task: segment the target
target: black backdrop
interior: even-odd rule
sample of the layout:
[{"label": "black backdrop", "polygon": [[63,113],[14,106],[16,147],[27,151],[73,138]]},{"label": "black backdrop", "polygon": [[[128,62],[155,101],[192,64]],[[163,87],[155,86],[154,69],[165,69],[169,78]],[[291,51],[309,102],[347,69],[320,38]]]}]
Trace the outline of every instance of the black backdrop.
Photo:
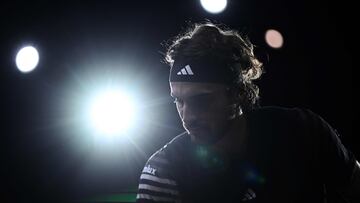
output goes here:
[{"label": "black backdrop", "polygon": [[[355,55],[352,49],[355,39],[352,31],[355,20],[354,7],[343,1],[336,4],[326,1],[310,2],[246,0],[242,1],[230,0],[226,11],[218,15],[207,14],[201,7],[198,1],[177,1],[104,1],[64,2],[3,2],[0,9],[1,49],[0,87],[1,127],[1,193],[0,201],[64,201],[87,200],[103,195],[135,192],[138,177],[145,161],[153,152],[182,130],[175,110],[168,95],[167,66],[160,62],[165,41],[184,29],[189,22],[197,22],[208,19],[223,23],[248,34],[257,47],[256,51],[265,63],[266,74],[257,82],[261,90],[261,105],[297,106],[309,108],[323,117],[341,134],[344,144],[359,157],[358,143],[352,129],[354,111],[352,79]],[[129,133],[129,139],[112,143],[111,147],[101,146],[90,138],[91,130],[83,126],[81,111],[86,102],[82,96],[94,89],[96,85],[109,80],[114,80],[132,88],[137,94],[142,107],[136,127]],[[16,68],[14,61],[17,50],[26,43],[38,47],[40,54],[40,63],[35,71],[22,75]],[[264,32],[272,27],[282,32],[285,41],[283,49],[272,50],[264,43]]]}]

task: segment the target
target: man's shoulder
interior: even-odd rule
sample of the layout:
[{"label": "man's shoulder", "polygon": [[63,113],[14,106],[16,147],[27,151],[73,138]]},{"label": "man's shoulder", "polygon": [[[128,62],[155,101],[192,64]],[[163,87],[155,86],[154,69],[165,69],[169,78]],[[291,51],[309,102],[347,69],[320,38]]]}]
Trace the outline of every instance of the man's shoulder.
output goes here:
[{"label": "man's shoulder", "polygon": [[262,139],[267,136],[273,141],[277,138],[280,140],[285,140],[292,139],[295,137],[298,139],[303,138],[307,139],[305,135],[312,133],[313,125],[315,125],[318,116],[314,113],[308,109],[304,108],[294,107],[290,108],[286,107],[281,107],[267,106],[255,109],[247,113],[246,116],[248,123],[249,129],[253,134],[261,136],[259,139]]},{"label": "man's shoulder", "polygon": [[291,107],[273,106],[263,106],[253,109],[250,113],[260,114],[275,115],[287,115],[299,113],[299,112],[310,111],[310,110],[306,108],[296,107]]},{"label": "man's shoulder", "polygon": [[293,107],[288,107],[270,106],[266,106],[264,107],[260,107],[248,112],[247,117],[250,119],[254,119],[259,121],[264,120],[267,122],[272,122],[270,123],[278,122],[282,122],[283,124],[287,122],[294,122],[298,121],[299,122],[304,121],[310,119],[314,117],[318,117],[318,115],[314,113],[314,112],[307,108]]},{"label": "man's shoulder", "polygon": [[183,135],[179,135],[163,147],[154,153],[148,160],[143,169],[140,177],[137,198],[137,202],[179,202],[179,194],[178,183],[175,175],[177,173],[176,169],[173,165],[173,159],[168,155],[173,152],[171,150],[175,144],[179,142],[183,139]]},{"label": "man's shoulder", "polygon": [[173,160],[183,155],[183,153],[190,144],[190,138],[186,132],[183,132],[175,137],[170,141],[158,150],[149,158],[148,162],[160,162],[168,162],[169,159]]}]

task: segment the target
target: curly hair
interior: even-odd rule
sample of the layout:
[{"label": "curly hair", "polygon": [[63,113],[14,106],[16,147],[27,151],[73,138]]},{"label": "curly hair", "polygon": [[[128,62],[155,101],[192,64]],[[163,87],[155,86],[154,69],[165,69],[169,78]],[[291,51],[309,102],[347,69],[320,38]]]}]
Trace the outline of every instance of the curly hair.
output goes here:
[{"label": "curly hair", "polygon": [[205,23],[193,24],[186,32],[178,35],[175,39],[168,43],[165,57],[165,61],[171,68],[177,59],[186,58],[195,58],[207,56],[211,56],[226,62],[225,68],[229,68],[234,75],[235,76],[231,83],[230,87],[237,97],[240,105],[244,111],[252,109],[258,105],[259,95],[259,87],[253,83],[253,80],[257,79],[263,74],[263,64],[254,56],[254,46],[246,36],[242,36],[239,32],[222,27],[211,22],[207,22]]}]

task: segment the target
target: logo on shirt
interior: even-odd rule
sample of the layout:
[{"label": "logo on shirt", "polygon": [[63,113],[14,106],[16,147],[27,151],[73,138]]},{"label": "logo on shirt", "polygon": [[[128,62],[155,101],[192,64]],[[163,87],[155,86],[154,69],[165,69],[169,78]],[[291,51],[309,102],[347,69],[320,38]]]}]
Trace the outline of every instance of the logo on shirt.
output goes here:
[{"label": "logo on shirt", "polygon": [[152,166],[148,165],[146,166],[145,166],[142,172],[145,173],[143,172],[148,173],[154,175],[155,175],[156,169],[151,167]]},{"label": "logo on shirt", "polygon": [[250,188],[248,188],[244,195],[243,199],[241,200],[244,201],[248,201],[253,199],[256,198],[256,193]]}]

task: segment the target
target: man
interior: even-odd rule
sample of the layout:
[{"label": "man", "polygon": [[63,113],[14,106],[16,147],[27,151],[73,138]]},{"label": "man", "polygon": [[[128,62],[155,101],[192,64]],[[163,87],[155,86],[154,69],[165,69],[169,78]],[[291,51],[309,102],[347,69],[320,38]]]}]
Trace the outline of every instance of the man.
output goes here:
[{"label": "man", "polygon": [[326,191],[333,190],[338,192],[349,202],[360,202],[360,174],[359,164],[352,153],[347,150],[341,143],[336,132],[322,118],[308,110],[296,108],[290,109],[275,107],[261,107],[257,106],[258,88],[252,81],[262,76],[262,65],[253,54],[253,45],[234,30],[225,30],[211,23],[197,24],[191,30],[177,38],[168,48],[166,59],[170,66],[170,78],[171,96],[175,99],[175,103],[186,132],[176,137],[151,157],[146,164],[140,178],[137,202],[257,202],[326,202]]}]

